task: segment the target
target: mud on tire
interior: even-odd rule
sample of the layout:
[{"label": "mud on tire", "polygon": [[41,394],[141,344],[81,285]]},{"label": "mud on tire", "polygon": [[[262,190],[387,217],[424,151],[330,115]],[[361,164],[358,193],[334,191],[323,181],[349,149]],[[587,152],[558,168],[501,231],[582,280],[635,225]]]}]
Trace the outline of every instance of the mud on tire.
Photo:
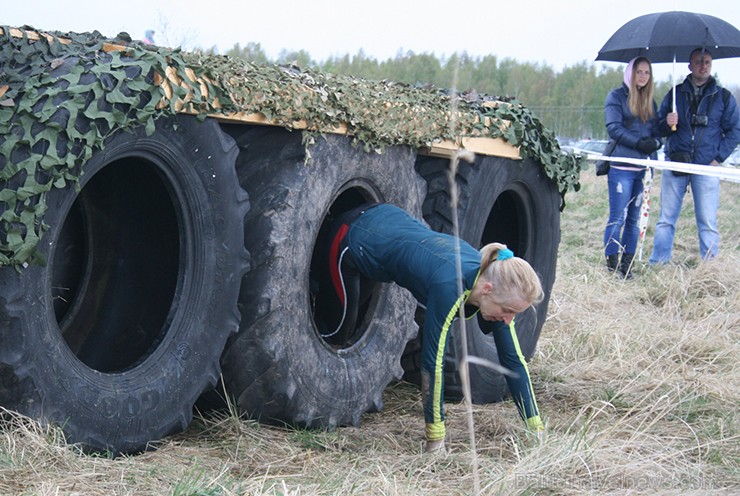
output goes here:
[{"label": "mud on tire", "polygon": [[38,248],[47,260],[46,266],[33,265],[21,270],[9,267],[0,268],[0,404],[32,418],[62,426],[68,440],[88,449],[116,454],[141,452],[150,442],[186,428],[192,417],[192,406],[203,390],[215,383],[219,375],[219,359],[228,336],[238,328],[239,316],[236,305],[240,280],[249,263],[243,244],[243,219],[249,207],[246,193],[238,187],[234,167],[237,151],[234,140],[222,133],[214,120],[198,123],[193,116],[157,120],[154,134],[148,137],[143,127],[117,133],[85,164],[78,191],[74,183],[47,193],[48,210],[45,219],[50,227]]},{"label": "mud on tire", "polygon": [[311,159],[307,161],[300,134],[273,128],[255,128],[237,138],[241,148],[238,167],[240,183],[248,190],[253,207],[246,221],[247,247],[252,255],[252,268],[243,281],[240,299],[242,321],[239,334],[231,339],[222,360],[224,385],[228,394],[233,397],[240,412],[256,420],[305,427],[331,428],[342,425],[357,425],[363,412],[382,408],[381,392],[390,381],[402,377],[400,358],[405,345],[418,331],[413,318],[416,303],[408,292],[395,285],[363,281],[373,294],[361,314],[354,332],[344,337],[327,336],[332,330],[319,317],[323,299],[315,284],[317,239],[336,215],[369,201],[394,203],[420,218],[424,185],[413,169],[414,153],[409,147],[388,149],[382,154],[368,153],[350,145],[348,137],[332,135],[321,137],[310,149]]},{"label": "mud on tire", "polygon": [[[527,360],[534,352],[547,312],[547,305],[555,278],[557,254],[560,237],[559,195],[555,184],[547,178],[541,166],[532,160],[517,161],[494,157],[478,157],[474,163],[460,162],[456,177],[459,195],[458,212],[460,236],[476,248],[495,241],[505,243],[518,256],[528,261],[540,277],[545,294],[544,301],[535,308],[517,316],[516,328],[521,350]],[[452,234],[453,222],[448,174],[449,161],[425,156],[418,161],[417,169],[427,182],[428,192],[423,206],[424,218],[433,230]],[[499,401],[507,396],[508,390],[504,377],[488,368],[477,365],[470,365],[470,376],[472,401],[478,404]],[[448,399],[459,400],[464,396],[459,373],[461,353],[461,332],[456,332],[451,337],[445,358],[445,394]],[[475,318],[466,321],[468,353],[498,363],[498,357],[493,337],[482,333]],[[419,385],[421,334],[408,345],[403,357],[404,379]],[[423,322],[423,309],[417,309],[417,322]]]}]

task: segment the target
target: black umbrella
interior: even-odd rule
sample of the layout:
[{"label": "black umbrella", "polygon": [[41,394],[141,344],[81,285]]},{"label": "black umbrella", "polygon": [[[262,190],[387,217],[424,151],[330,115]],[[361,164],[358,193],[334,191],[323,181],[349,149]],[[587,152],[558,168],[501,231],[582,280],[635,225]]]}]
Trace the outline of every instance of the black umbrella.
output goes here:
[{"label": "black umbrella", "polygon": [[679,11],[671,11],[644,15],[633,19],[625,24],[615,32],[598,53],[596,60],[622,62],[628,62],[638,56],[645,56],[652,62],[688,62],[691,51],[696,48],[705,47],[711,52],[713,59],[723,58],[740,57],[740,31],[731,24],[719,18],[704,14]]}]

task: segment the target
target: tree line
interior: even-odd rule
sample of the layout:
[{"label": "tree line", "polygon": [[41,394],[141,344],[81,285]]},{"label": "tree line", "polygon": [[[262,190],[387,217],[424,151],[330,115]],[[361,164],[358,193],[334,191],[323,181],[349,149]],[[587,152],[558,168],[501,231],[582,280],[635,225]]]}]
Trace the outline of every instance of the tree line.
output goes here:
[{"label": "tree line", "polygon": [[[604,120],[604,101],[609,91],[622,84],[625,65],[596,67],[593,63],[582,62],[565,68],[560,72],[545,64],[520,62],[508,57],[500,58],[494,55],[472,57],[464,53],[441,58],[429,53],[400,52],[391,58],[380,60],[367,56],[362,50],[354,55],[333,56],[321,62],[315,61],[306,50],[294,51],[283,50],[276,60],[270,60],[259,43],[249,43],[243,47],[237,44],[225,54],[256,63],[292,64],[300,67],[336,74],[379,80],[387,79],[412,85],[431,85],[444,89],[455,88],[460,91],[475,91],[489,95],[514,97],[523,103],[560,137],[574,139],[587,138],[606,139]],[[671,86],[671,81],[656,81],[655,94],[658,105]],[[737,87],[733,92],[739,96]]]}]

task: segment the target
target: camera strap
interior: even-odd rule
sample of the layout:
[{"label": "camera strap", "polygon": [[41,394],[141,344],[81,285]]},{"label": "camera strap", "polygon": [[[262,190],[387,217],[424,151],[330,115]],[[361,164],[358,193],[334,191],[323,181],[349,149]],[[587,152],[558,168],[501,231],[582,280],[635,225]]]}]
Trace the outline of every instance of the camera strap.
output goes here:
[{"label": "camera strap", "polygon": [[[701,126],[701,132],[699,135],[698,140],[694,138],[696,138],[696,128],[693,124],[693,118],[690,124],[692,132],[692,138],[691,157],[693,162],[695,151],[700,144],[707,126]],[[705,115],[709,118],[713,106],[714,98],[717,92],[715,92],[709,96],[709,101],[707,111]],[[692,116],[697,114],[700,107],[700,100],[696,106],[696,110],[694,111],[694,106],[693,101],[690,106],[692,110]],[[725,89],[720,87],[719,90],[723,90]]]}]

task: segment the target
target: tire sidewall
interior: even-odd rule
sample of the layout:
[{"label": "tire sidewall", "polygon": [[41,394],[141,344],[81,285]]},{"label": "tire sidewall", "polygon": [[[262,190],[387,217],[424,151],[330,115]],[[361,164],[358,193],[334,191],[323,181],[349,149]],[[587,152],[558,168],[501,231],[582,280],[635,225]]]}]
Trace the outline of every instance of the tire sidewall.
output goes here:
[{"label": "tire sidewall", "polygon": [[[555,278],[557,254],[560,237],[559,195],[556,186],[545,174],[541,166],[533,160],[516,161],[494,157],[478,157],[475,164],[460,163],[459,167],[466,168],[464,173],[458,175],[458,186],[460,193],[458,220],[459,236],[477,248],[494,241],[506,243],[516,254],[529,262],[540,277],[544,292],[543,302],[515,317],[516,329],[521,351],[526,360],[533,355],[547,312],[547,305]],[[509,392],[503,375],[481,365],[471,365],[469,372],[472,400],[475,404],[501,401]],[[462,357],[461,332],[462,323],[458,320],[456,324],[457,331],[450,339],[446,356],[446,382],[445,395],[450,399],[458,400],[462,398],[462,387],[458,371]],[[464,322],[468,353],[499,364],[497,349],[492,336],[483,334],[475,318]],[[517,206],[518,224],[512,228],[518,232],[501,232],[493,239],[487,239],[492,235],[486,232],[486,226],[498,200],[505,196]],[[437,230],[449,230],[450,211],[440,217],[427,219]],[[411,347],[408,362],[411,371],[410,378],[414,378],[415,361],[412,354],[416,353]],[[432,210],[425,212],[428,216],[440,215]],[[434,188],[450,189],[438,183]],[[445,203],[444,210],[449,210],[449,203]],[[490,220],[494,223],[500,222],[494,217]],[[434,181],[439,181],[440,177],[436,175]]]},{"label": "tire sidewall", "polygon": [[[479,245],[488,214],[501,193],[514,194],[521,200],[522,212],[527,221],[521,228],[527,230],[527,244],[516,251],[516,255],[528,261],[540,277],[545,295],[542,303],[516,317],[515,326],[521,351],[525,359],[529,360],[534,353],[539,336],[547,314],[547,307],[556,272],[557,251],[560,238],[558,209],[560,198],[554,185],[546,176],[542,168],[536,162],[529,160],[519,163],[505,163],[501,160],[488,158],[481,161],[480,174],[471,191],[471,198],[475,200],[461,217],[461,235],[464,239],[475,240]],[[480,366],[472,366],[470,371],[473,402],[486,403],[502,399],[507,393],[504,377],[488,368]],[[498,363],[498,354],[492,336],[481,333],[476,318],[466,322],[469,353]],[[491,185],[484,188],[477,185]]]},{"label": "tire sidewall", "polygon": [[78,442],[94,450],[109,450],[117,454],[141,451],[149,442],[185,428],[191,418],[191,408],[201,391],[216,380],[218,359],[228,336],[239,325],[235,307],[239,282],[238,274],[243,273],[242,216],[233,165],[236,152],[225,154],[219,142],[205,143],[199,136],[205,126],[216,126],[212,123],[198,124],[193,117],[158,120],[155,135],[148,136],[143,128],[117,132],[86,164],[79,183],[80,189],[114,161],[132,155],[155,160],[179,207],[179,220],[182,224],[180,281],[163,336],[148,356],[128,369],[117,373],[102,373],[86,366],[73,355],[60,333],[50,296],[53,250],[66,216],[78,194],[73,184],[61,189],[52,189],[47,195],[48,210],[45,220],[50,227],[39,247],[48,262],[46,267],[31,266],[12,276],[19,288],[15,307],[13,332],[22,335],[3,340],[4,354],[15,353],[25,357],[24,370],[16,371],[34,382],[32,388],[19,390],[16,409],[32,417],[61,425],[71,442]]},{"label": "tire sidewall", "polygon": [[[247,284],[243,285],[242,313],[258,313],[251,319],[245,315],[241,331],[224,355],[223,366],[227,389],[238,395],[237,402],[247,414],[261,419],[313,427],[330,427],[358,423],[360,415],[367,410],[380,407],[382,391],[391,380],[401,377],[400,356],[407,341],[417,333],[413,317],[415,301],[408,292],[393,284],[379,284],[363,325],[363,336],[351,347],[340,349],[332,348],[319,336],[313,321],[309,296],[309,270],[318,232],[333,202],[348,188],[359,188],[373,195],[367,200],[393,203],[420,217],[424,186],[413,170],[414,156],[409,148],[389,148],[381,155],[363,152],[361,148],[350,146],[348,137],[331,135],[320,138],[310,150],[311,159],[305,166],[299,161],[276,166],[270,184],[253,187],[280,188],[289,182],[290,187],[280,195],[268,193],[250,195],[263,198],[281,196],[280,211],[269,208],[271,245],[269,249],[253,247],[259,253],[270,252],[269,261],[249,274]],[[253,291],[265,282],[269,287]],[[261,374],[270,378],[257,378]]]}]

